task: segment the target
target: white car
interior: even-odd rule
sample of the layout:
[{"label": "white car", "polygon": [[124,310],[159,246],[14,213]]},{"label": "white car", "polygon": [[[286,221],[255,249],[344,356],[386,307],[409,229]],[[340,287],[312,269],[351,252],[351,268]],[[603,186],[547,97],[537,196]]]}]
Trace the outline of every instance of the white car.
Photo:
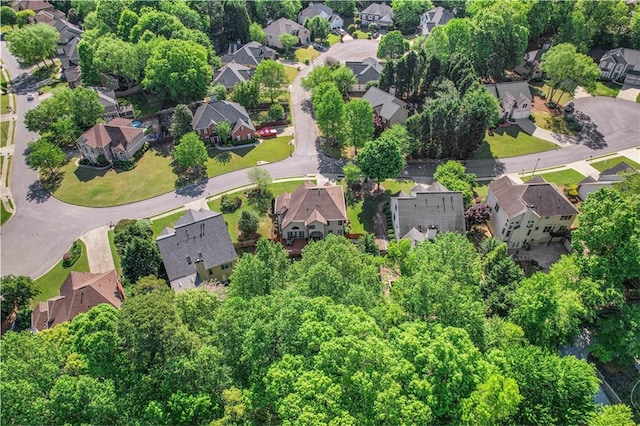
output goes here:
[{"label": "white car", "polygon": [[34,100],[34,96],[33,93],[28,93],[26,97],[28,101],[30,101]]}]

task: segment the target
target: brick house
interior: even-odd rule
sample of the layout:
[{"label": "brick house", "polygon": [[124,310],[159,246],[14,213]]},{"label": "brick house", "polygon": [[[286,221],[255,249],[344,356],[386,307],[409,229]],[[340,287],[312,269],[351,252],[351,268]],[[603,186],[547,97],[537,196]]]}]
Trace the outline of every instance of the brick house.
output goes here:
[{"label": "brick house", "polygon": [[200,105],[193,116],[192,125],[195,132],[206,142],[220,143],[220,139],[216,132],[215,128],[217,124],[223,121],[229,122],[232,128],[231,139],[239,141],[246,141],[256,139],[257,135],[256,130],[245,108],[237,103],[229,101],[215,101]]}]

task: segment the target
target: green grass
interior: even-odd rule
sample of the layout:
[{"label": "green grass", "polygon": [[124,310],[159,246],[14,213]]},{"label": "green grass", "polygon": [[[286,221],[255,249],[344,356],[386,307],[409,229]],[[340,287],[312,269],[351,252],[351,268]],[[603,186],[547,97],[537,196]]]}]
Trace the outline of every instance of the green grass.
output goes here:
[{"label": "green grass", "polygon": [[328,42],[330,46],[335,44],[339,42],[340,40],[340,36],[337,35],[332,33],[327,37],[327,42]]},{"label": "green grass", "polygon": [[8,187],[9,187],[10,172],[11,168],[12,156],[9,156],[7,161],[7,165],[5,166],[7,171],[5,174],[5,186]]},{"label": "green grass", "polygon": [[285,64],[284,69],[289,83],[292,83],[295,79],[299,72],[297,68],[290,66],[286,66]]},{"label": "green grass", "polygon": [[624,162],[628,165],[640,171],[640,164],[626,157],[622,156],[619,156],[596,162],[590,163],[590,165],[599,171],[602,172],[617,165],[622,162]]},{"label": "green grass", "polygon": [[4,147],[7,145],[8,137],[8,130],[10,122],[8,121],[4,121],[0,123],[0,147]]},{"label": "green grass", "polygon": [[484,184],[480,184],[477,186],[473,188],[474,194],[475,193],[474,197],[480,197],[482,202],[484,202],[488,193],[488,183]]},{"label": "green grass", "polygon": [[589,92],[591,94],[595,96],[600,96],[615,97],[619,94],[621,87],[609,81],[597,81],[596,86],[594,90]]},{"label": "green grass", "polygon": [[58,295],[58,292],[61,286],[71,271],[89,272],[89,268],[88,259],[86,253],[86,248],[83,242],[79,241],[82,252],[80,258],[69,268],[64,268],[62,265],[62,259],[48,272],[34,281],[42,292],[32,300],[31,305],[33,308],[37,303]]},{"label": "green grass", "polygon": [[179,211],[179,212],[153,220],[151,221],[151,225],[153,232],[153,239],[155,240],[165,227],[172,227],[175,223],[181,216],[185,214],[185,211]]},{"label": "green grass", "polygon": [[147,98],[142,93],[138,93],[120,98],[119,101],[121,105],[128,104],[132,104],[134,109],[134,117],[143,117],[155,113],[160,110],[162,106],[158,103],[150,103]]},{"label": "green grass", "polygon": [[0,114],[6,114],[10,113],[9,96],[12,96],[9,94],[2,94],[4,95],[0,95]]},{"label": "green grass", "polygon": [[[545,173],[539,173],[538,175],[544,178],[548,182],[553,182],[561,188],[566,184],[576,184],[585,178],[585,176],[573,169],[566,169],[560,171]],[[528,181],[533,177],[529,174],[525,176],[520,176],[524,183]]]},{"label": "green grass", "polygon": [[362,39],[367,39],[370,33],[359,30],[356,30],[353,34],[353,38]]},{"label": "green grass", "polygon": [[[177,177],[173,172],[171,166],[172,158],[156,150],[149,150],[138,163],[135,169],[125,172],[117,172],[113,170],[99,170],[77,167],[72,161],[62,169],[64,176],[60,186],[55,192],[55,197],[67,203],[93,207],[103,207],[126,204],[151,198],[174,190]],[[212,177],[240,169],[254,167],[258,161],[274,162],[288,157],[294,148],[288,144],[293,136],[284,136],[268,140],[255,147],[241,148],[230,151],[209,150],[210,157],[206,165],[208,176]]]},{"label": "green grass", "polygon": [[640,93],[639,93],[636,98],[636,103],[640,103]]},{"label": "green grass", "polygon": [[552,114],[546,111],[535,111],[533,114],[535,118],[535,125],[539,127],[556,133],[574,136],[578,133],[569,128],[567,122],[562,114]]},{"label": "green grass", "polygon": [[210,159],[207,163],[207,171],[209,178],[240,169],[253,167],[256,166],[258,161],[275,162],[283,159],[289,156],[293,150],[293,146],[288,145],[293,136],[282,136],[277,138],[265,140],[259,145],[255,147],[234,149],[233,151],[219,151],[215,149],[210,149],[209,152]]},{"label": "green grass", "polygon": [[[558,98],[558,96],[561,92],[557,91],[554,95],[553,103],[554,102],[558,104],[563,105],[572,99],[573,99],[573,94],[566,93],[562,92],[562,95]],[[544,92],[544,94],[548,96],[549,92],[549,86],[541,82],[530,83],[530,86],[536,87]],[[545,100],[548,101],[549,99]]]},{"label": "green grass", "polygon": [[8,212],[5,208],[4,203],[0,202],[0,214],[1,212],[0,219],[0,224],[4,224],[11,216],[12,214]]},{"label": "green grass", "polygon": [[121,264],[121,260],[116,247],[114,243],[115,234],[114,230],[109,230],[108,233],[108,237],[109,241],[110,249],[114,263],[115,268],[118,275],[120,275],[122,271]]},{"label": "green grass", "polygon": [[312,46],[308,46],[307,48],[300,48],[295,51],[295,56],[298,62],[302,62],[302,63],[306,60],[312,61],[314,59],[318,56],[319,56],[320,52],[316,51]]},{"label": "green grass", "polygon": [[486,135],[485,140],[476,152],[473,159],[482,159],[505,158],[513,157],[556,149],[559,147],[555,144],[532,136],[524,132],[515,124],[505,128],[499,128],[493,131],[493,135]]}]

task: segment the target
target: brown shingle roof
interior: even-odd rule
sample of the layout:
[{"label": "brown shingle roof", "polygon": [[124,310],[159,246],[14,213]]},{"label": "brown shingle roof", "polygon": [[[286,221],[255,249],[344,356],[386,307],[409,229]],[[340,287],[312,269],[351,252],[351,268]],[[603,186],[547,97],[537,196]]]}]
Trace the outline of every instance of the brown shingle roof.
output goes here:
[{"label": "brown shingle roof", "polygon": [[338,186],[329,184],[324,186],[316,186],[311,181],[306,181],[290,194],[286,193],[281,194],[276,198],[275,205],[275,211],[280,212],[284,212],[283,228],[294,221],[301,222],[310,223],[315,220],[325,223],[328,221],[347,220],[346,209],[343,190],[342,186]]},{"label": "brown shingle roof", "polygon": [[109,145],[113,148],[121,144],[125,151],[129,143],[143,132],[143,128],[136,128],[131,125],[132,120],[118,117],[105,124],[97,124],[83,133],[82,137],[86,139],[86,144],[94,148],[105,147]]},{"label": "brown shingle roof", "polygon": [[45,302],[40,302],[32,314],[32,327],[38,330],[52,327],[60,323],[71,320],[80,313],[86,312],[93,307],[106,302],[119,309],[124,297],[124,291],[114,270],[108,272],[96,274],[87,272],[80,272],[72,271],[62,285],[59,296],[51,298]]}]

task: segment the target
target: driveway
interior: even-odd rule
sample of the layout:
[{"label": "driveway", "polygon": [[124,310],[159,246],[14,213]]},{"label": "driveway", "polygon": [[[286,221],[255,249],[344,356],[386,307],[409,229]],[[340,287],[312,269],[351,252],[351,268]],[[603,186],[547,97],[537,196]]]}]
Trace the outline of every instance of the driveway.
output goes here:
[{"label": "driveway", "polygon": [[627,100],[632,102],[636,102],[638,95],[640,95],[640,88],[636,86],[633,86],[625,84],[621,89],[617,97],[619,99]]}]

